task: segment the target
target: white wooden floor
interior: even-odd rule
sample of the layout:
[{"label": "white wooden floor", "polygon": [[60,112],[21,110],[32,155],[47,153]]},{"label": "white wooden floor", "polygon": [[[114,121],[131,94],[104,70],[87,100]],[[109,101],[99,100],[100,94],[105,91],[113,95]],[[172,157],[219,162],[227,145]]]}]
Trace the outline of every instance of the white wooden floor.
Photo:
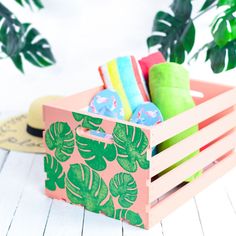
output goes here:
[{"label": "white wooden floor", "polygon": [[43,235],[50,236],[59,235],[76,236],[81,235],[88,236],[92,235],[113,236],[144,236],[148,235],[163,236],[221,236],[236,236],[236,168],[231,172],[199,194],[193,199],[189,201],[166,218],[158,225],[149,231],[140,229],[104,216],[86,211],[82,207],[74,206],[64,202],[50,199],[44,195],[44,184],[43,159],[43,155],[12,152],[0,150],[0,235],[25,236],[39,236]]},{"label": "white wooden floor", "polygon": [[0,236],[62,236],[92,236],[96,235],[100,236],[144,236],[148,235],[155,236],[236,236],[236,169],[228,173],[222,178],[182,206],[149,231],[140,229],[107,217],[89,212],[81,207],[71,205],[62,201],[53,200],[48,198],[44,195],[44,181],[45,177],[43,169],[43,156],[38,154],[32,154],[13,152],[9,152],[0,149]]}]

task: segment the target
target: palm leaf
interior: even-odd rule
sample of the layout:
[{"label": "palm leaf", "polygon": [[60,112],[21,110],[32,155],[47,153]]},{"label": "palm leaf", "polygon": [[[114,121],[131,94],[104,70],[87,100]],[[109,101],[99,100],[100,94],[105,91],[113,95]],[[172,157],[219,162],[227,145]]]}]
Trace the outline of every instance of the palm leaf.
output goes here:
[{"label": "palm leaf", "polygon": [[72,164],[67,174],[66,181],[66,192],[69,199],[72,203],[76,204],[80,204],[84,205],[86,209],[97,213],[102,212],[106,214],[107,216],[114,217],[114,205],[111,196],[108,196],[108,189],[103,179],[94,171],[87,166],[83,164]]},{"label": "palm leaf", "polygon": [[51,124],[48,130],[46,131],[45,136],[45,140],[46,144],[50,151],[51,150],[55,150],[55,156],[58,160],[63,162],[68,160],[73,152],[74,148],[74,136],[68,124],[64,122],[57,122],[52,124]]},{"label": "palm leaf", "polygon": [[134,179],[131,174],[127,173],[118,173],[110,180],[109,187],[111,193],[113,197],[118,197],[118,201],[121,206],[125,208],[127,208],[131,207],[136,200],[138,191],[136,183]]},{"label": "palm leaf", "polygon": [[141,168],[145,169],[149,169],[149,161],[147,160],[147,156],[146,152],[148,147],[148,139],[145,134],[140,128],[127,125],[119,123],[116,123],[116,125],[113,131],[113,137],[115,145],[117,149],[117,160],[121,167],[125,170],[130,172],[134,172],[137,170],[138,164]]},{"label": "palm leaf", "polygon": [[128,222],[132,225],[142,227],[140,228],[144,228],[144,227],[142,219],[139,214],[130,210],[124,209],[117,209],[116,211],[115,218],[120,220],[121,219],[122,219]]},{"label": "palm leaf", "polygon": [[61,165],[55,158],[48,154],[46,154],[46,155],[44,158],[44,169],[47,175],[47,180],[46,178],[45,184],[46,188],[52,191],[55,191],[57,186],[62,189],[65,187],[65,174]]},{"label": "palm leaf", "polygon": [[80,135],[76,134],[76,142],[80,155],[84,158],[86,163],[92,168],[95,170],[100,171],[106,169],[107,165],[105,160],[109,161],[113,161],[116,157],[116,149],[114,145],[115,144],[107,144],[101,141],[98,141],[80,136]]}]

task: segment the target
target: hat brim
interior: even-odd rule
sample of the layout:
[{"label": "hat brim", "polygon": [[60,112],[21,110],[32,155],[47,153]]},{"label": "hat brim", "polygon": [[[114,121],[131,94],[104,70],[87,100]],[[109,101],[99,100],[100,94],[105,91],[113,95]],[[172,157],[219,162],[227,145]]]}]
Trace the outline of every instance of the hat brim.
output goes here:
[{"label": "hat brim", "polygon": [[27,114],[23,114],[21,115],[12,117],[4,121],[0,121],[0,148],[6,149],[8,150],[24,152],[37,153],[45,153],[45,150],[43,146],[43,142],[42,138],[34,136],[30,134],[26,131],[27,121]]}]

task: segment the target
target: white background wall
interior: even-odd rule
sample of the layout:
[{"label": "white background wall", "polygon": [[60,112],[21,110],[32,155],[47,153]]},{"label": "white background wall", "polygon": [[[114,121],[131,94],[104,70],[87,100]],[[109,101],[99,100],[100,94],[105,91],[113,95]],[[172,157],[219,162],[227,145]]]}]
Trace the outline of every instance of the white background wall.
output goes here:
[{"label": "white background wall", "polygon": [[[102,64],[113,57],[130,54],[140,57],[147,54],[146,39],[150,34],[153,18],[158,10],[166,10],[171,1],[167,0],[74,0],[43,0],[45,5],[45,9],[39,12],[32,12],[28,9],[22,8],[12,1],[6,0],[1,1],[14,12],[20,20],[32,22],[35,27],[49,40],[52,46],[57,62],[56,66],[44,69],[39,69],[30,65],[25,62],[25,75],[22,75],[12,64],[11,60],[0,60],[0,111],[7,110],[26,110],[33,99],[41,95],[56,94],[68,95],[87,88],[92,87],[101,83],[97,70],[98,65]],[[235,72],[236,70],[218,75],[213,75],[209,66],[201,61],[189,67],[191,77],[203,79],[209,79],[226,83],[236,83]],[[197,46],[201,45],[208,40],[210,40],[210,36],[208,26],[212,17],[215,13],[214,12],[206,17],[201,19],[196,22],[198,27]],[[203,1],[199,0],[193,3],[198,7]]]}]

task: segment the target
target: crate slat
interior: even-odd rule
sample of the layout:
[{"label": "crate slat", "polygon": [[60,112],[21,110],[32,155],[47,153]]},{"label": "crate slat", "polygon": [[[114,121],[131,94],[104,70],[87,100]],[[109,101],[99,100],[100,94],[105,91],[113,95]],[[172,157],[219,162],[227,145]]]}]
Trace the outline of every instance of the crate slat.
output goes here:
[{"label": "crate slat", "polygon": [[152,208],[150,209],[149,222],[149,227],[150,227],[159,222],[171,212],[191,198],[196,194],[201,191],[210,184],[217,179],[222,176],[236,165],[236,154],[232,153],[227,157],[207,170],[205,173],[195,180],[189,183],[178,190],[162,201],[157,204]]},{"label": "crate slat", "polygon": [[150,184],[150,203],[163,195],[175,187],[189,177],[193,175],[193,174],[207,166],[234,148],[236,144],[236,130],[230,134],[212,145],[194,157],[187,161],[183,163],[174,169],[159,178]]},{"label": "crate slat", "polygon": [[230,107],[234,106],[236,102],[236,89],[232,89],[226,93],[221,94],[199,105],[180,114],[161,123],[155,126],[150,128],[151,130],[151,137],[150,144],[152,148],[164,141],[195,125],[213,116],[218,113],[223,111]]},{"label": "crate slat", "polygon": [[206,145],[210,142],[214,140],[230,130],[236,126],[236,111],[233,112],[214,122],[210,125],[200,130],[196,133],[190,136],[174,145],[163,151],[151,158],[150,173],[151,177],[159,173],[174,164],[181,160],[188,155],[202,147]]}]

